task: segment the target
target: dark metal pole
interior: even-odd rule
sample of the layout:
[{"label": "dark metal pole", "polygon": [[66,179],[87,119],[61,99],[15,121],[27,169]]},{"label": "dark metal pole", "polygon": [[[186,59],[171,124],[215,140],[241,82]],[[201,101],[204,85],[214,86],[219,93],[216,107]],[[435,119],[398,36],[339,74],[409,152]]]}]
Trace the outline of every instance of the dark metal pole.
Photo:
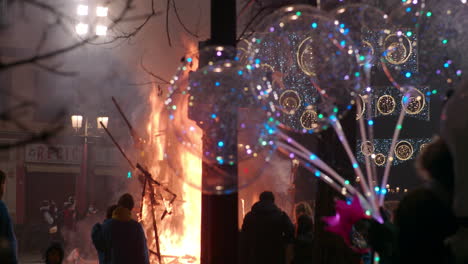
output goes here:
[{"label": "dark metal pole", "polygon": [[[234,193],[222,195],[216,195],[202,194],[202,217],[201,240],[201,264],[221,263],[226,264],[237,264],[238,262],[238,195],[235,191]],[[236,0],[211,0],[211,38],[208,44],[212,45],[235,46],[236,42]],[[214,173],[219,173],[214,169],[203,162],[202,171],[202,185],[208,179],[215,177]],[[237,176],[237,164],[233,166],[227,165],[219,165],[219,169],[225,172]],[[208,144],[206,133],[203,137],[203,151],[211,149],[213,147]],[[236,115],[229,118],[222,118],[225,120],[233,120],[230,122],[236,122]],[[201,68],[206,62],[208,58],[200,58]],[[236,153],[237,148],[231,150]],[[237,184],[236,179],[233,184]]]}]

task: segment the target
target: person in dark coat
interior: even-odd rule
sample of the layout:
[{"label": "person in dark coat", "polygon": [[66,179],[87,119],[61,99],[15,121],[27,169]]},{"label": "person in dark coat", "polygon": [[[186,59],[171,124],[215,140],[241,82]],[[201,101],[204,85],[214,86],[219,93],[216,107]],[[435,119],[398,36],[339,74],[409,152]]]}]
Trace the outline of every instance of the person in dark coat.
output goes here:
[{"label": "person in dark coat", "polygon": [[457,228],[456,218],[452,209],[452,203],[454,184],[454,174],[452,157],[444,141],[439,138],[435,138],[423,151],[417,159],[417,166],[419,174],[425,179],[426,183],[424,187],[415,190],[406,195],[400,203],[395,216],[395,223],[399,230],[398,241],[399,263],[403,264],[408,263],[450,263],[450,255],[449,250],[444,243],[447,238],[456,232]]},{"label": "person in dark coat", "polygon": [[290,250],[294,239],[294,227],[287,214],[279,209],[274,202],[274,196],[272,192],[266,191],[260,194],[260,201],[254,204],[251,211],[245,216],[241,231],[241,245],[242,263],[249,264],[282,264],[287,263],[287,250]]},{"label": "person in dark coat", "polygon": [[[93,244],[98,254],[99,264],[104,264],[105,262],[105,243],[102,238],[102,225],[101,223],[97,223],[93,226],[92,230],[92,234],[91,235]],[[111,205],[107,210],[106,214],[106,218],[104,221],[104,223],[108,220],[112,219],[112,217],[114,210],[119,206],[117,205]]]},{"label": "person in dark coat", "polygon": [[117,208],[112,212],[112,219],[108,219],[103,223],[101,231],[93,235],[93,241],[101,240],[104,247],[104,263],[115,264],[126,264],[130,263],[135,264],[149,264],[149,258],[146,238],[141,224],[132,219],[131,211],[134,206],[134,201],[132,196],[127,193],[120,197]]},{"label": "person in dark coat", "polygon": [[296,219],[296,237],[294,243],[294,255],[293,264],[309,264],[313,262],[313,232],[314,226],[312,218],[312,211],[309,205],[305,201],[297,204],[295,209]]},{"label": "person in dark coat", "polygon": [[12,222],[7,208],[4,202],[1,200],[5,191],[6,185],[6,174],[0,170],[0,263],[9,264],[14,264],[18,263],[17,256],[17,242],[13,227],[13,222]]}]

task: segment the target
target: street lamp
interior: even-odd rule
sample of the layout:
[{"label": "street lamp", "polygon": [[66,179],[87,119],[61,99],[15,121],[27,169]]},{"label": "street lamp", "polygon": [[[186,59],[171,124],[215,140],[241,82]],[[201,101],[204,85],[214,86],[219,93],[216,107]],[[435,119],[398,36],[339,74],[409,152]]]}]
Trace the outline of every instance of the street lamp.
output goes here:
[{"label": "street lamp", "polygon": [[101,6],[97,6],[96,11],[96,15],[99,17],[107,17],[108,11],[108,7]]},{"label": "street lamp", "polygon": [[96,26],[96,30],[95,32],[97,36],[105,36],[107,33],[107,26],[102,25],[98,25]]},{"label": "street lamp", "polygon": [[88,14],[88,7],[87,5],[83,5],[81,4],[77,6],[77,15],[82,16],[87,16]]},{"label": "street lamp", "polygon": [[83,116],[79,115],[72,115],[71,118],[72,123],[72,127],[77,131],[82,127]]},{"label": "street lamp", "polygon": [[[109,20],[107,19],[109,11],[109,7],[104,5],[98,5],[97,1],[90,0],[92,1],[77,4],[76,8],[77,24],[75,24],[75,31],[78,35],[83,36],[94,33],[97,36],[106,36],[108,28]],[[95,26],[93,25],[92,21],[96,22]],[[94,27],[94,29],[90,29],[90,27]],[[89,32],[94,31],[95,32]]]},{"label": "street lamp", "polygon": [[86,35],[88,32],[88,28],[89,28],[88,24],[82,23],[78,23],[75,27],[76,33],[79,35]]},{"label": "street lamp", "polygon": [[[87,165],[88,161],[88,137],[99,137],[99,135],[91,135],[87,129],[92,128],[92,123],[88,122],[88,118],[81,115],[72,115],[71,118],[72,126],[77,133],[83,126],[83,118],[84,120],[84,134],[80,135],[84,138],[83,145],[83,149],[81,165],[81,175],[77,178],[75,186],[76,208],[77,212],[81,213],[88,208],[86,208],[87,202],[86,191],[88,183],[87,184],[88,175],[87,171],[88,171]],[[98,131],[102,131],[103,127],[102,128],[101,122],[106,128],[108,125],[109,117],[105,116],[100,116],[95,119],[97,123],[96,127]]]},{"label": "street lamp", "polygon": [[97,127],[101,132],[103,128],[102,126],[101,123],[102,121],[103,126],[107,128],[109,119],[108,117],[97,117]]}]

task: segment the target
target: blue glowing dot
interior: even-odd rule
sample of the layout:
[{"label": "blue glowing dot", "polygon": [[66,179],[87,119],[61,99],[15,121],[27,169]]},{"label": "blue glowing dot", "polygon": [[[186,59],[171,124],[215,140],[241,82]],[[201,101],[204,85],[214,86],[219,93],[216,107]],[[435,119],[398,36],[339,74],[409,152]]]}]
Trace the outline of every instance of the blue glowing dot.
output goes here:
[{"label": "blue glowing dot", "polygon": [[257,64],[260,64],[260,59],[255,59],[255,63]]},{"label": "blue glowing dot", "polygon": [[347,205],[351,205],[352,202],[349,200],[346,201]]},{"label": "blue glowing dot", "polygon": [[344,40],[343,39],[340,43],[341,46],[345,46],[346,45],[346,41]]},{"label": "blue glowing dot", "polygon": [[411,12],[411,7],[407,7],[406,10],[406,12]]},{"label": "blue glowing dot", "polygon": [[447,68],[449,67],[449,63],[444,63],[444,67]]},{"label": "blue glowing dot", "polygon": [[239,57],[237,55],[234,59],[235,61],[239,61]]},{"label": "blue glowing dot", "polygon": [[383,195],[387,194],[387,189],[383,188],[385,189],[382,189],[381,194]]},{"label": "blue glowing dot", "polygon": [[318,26],[316,22],[315,22],[311,24],[312,29],[313,28],[317,28],[317,26]]},{"label": "blue glowing dot", "polygon": [[352,106],[350,105],[348,105],[347,108],[349,110],[351,110]]},{"label": "blue glowing dot", "polygon": [[238,72],[238,75],[242,75],[243,73],[242,69],[241,71],[240,69]]},{"label": "blue glowing dot", "polygon": [[218,86],[220,85],[220,82],[215,82],[215,85]]},{"label": "blue glowing dot", "polygon": [[175,118],[173,117],[175,116],[171,115],[169,116],[170,120],[173,120]]},{"label": "blue glowing dot", "polygon": [[410,31],[409,31],[405,34],[409,37],[410,37],[414,34]]},{"label": "blue glowing dot", "polygon": [[374,121],[373,120],[369,120],[368,123],[368,125],[372,126],[374,123]]},{"label": "blue glowing dot", "polygon": [[412,75],[412,73],[410,72],[406,72],[405,75],[406,78],[410,78]]},{"label": "blue glowing dot", "polygon": [[343,33],[345,35],[347,35],[349,33],[349,29],[347,28],[346,28]]},{"label": "blue glowing dot", "polygon": [[376,193],[377,191],[377,194],[380,190],[380,189],[377,185],[374,189]]},{"label": "blue glowing dot", "polygon": [[354,163],[353,166],[354,169],[358,168],[358,164],[356,163]]},{"label": "blue glowing dot", "polygon": [[223,147],[224,146],[224,142],[223,141],[219,141],[218,143],[218,147]]},{"label": "blue glowing dot", "polygon": [[193,61],[193,59],[191,58],[187,58],[187,62],[189,62],[189,63]]},{"label": "blue glowing dot", "polygon": [[312,154],[312,156],[311,154],[309,158],[312,160],[314,160],[318,157],[316,155]]},{"label": "blue glowing dot", "polygon": [[343,24],[344,23],[340,24],[340,28],[344,28],[346,26]]},{"label": "blue glowing dot", "polygon": [[349,180],[345,180],[344,182],[346,185],[350,184],[350,181]]},{"label": "blue glowing dot", "polygon": [[426,92],[426,96],[430,96],[431,94],[431,92]]},{"label": "blue glowing dot", "polygon": [[127,176],[127,178],[132,178],[132,172],[130,171],[128,171]]},{"label": "blue glowing dot", "polygon": [[318,171],[316,171],[315,174],[316,177],[320,177],[321,173]]},{"label": "blue glowing dot", "polygon": [[213,113],[211,116],[212,119],[214,119],[218,116],[217,115]]}]

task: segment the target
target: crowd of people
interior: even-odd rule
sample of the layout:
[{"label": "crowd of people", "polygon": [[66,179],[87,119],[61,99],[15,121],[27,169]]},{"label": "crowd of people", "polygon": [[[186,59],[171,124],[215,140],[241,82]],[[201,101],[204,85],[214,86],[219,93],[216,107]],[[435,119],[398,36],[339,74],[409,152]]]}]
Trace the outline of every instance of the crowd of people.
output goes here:
[{"label": "crowd of people", "polygon": [[[417,170],[426,183],[419,188],[407,194],[399,204],[393,217],[387,217],[387,223],[395,227],[396,233],[384,227],[374,228],[370,227],[366,235],[367,243],[381,255],[381,263],[454,263],[447,241],[458,230],[458,223],[451,207],[454,190],[454,172],[452,155],[443,139],[436,137],[424,150],[417,159]],[[274,193],[267,191],[260,194],[258,202],[253,205],[251,210],[245,217],[240,231],[241,263],[305,264],[314,262],[313,248],[314,242],[314,214],[309,204],[303,201],[295,206],[294,224],[286,213],[276,206]],[[132,211],[135,205],[133,198],[130,194],[123,194],[116,204],[109,207],[103,222],[94,224],[90,235],[100,263],[113,264],[135,263],[149,264],[149,258],[146,238],[142,225],[132,218]],[[73,241],[72,237],[76,235],[76,213],[74,207],[74,198],[70,197],[61,213],[53,201],[44,201],[40,209],[50,237],[50,246],[44,253],[45,263],[61,263],[65,260],[71,263],[79,263],[80,254],[75,250],[66,258],[63,248],[64,241]],[[17,263],[17,244],[12,223],[5,204],[0,200],[0,256],[3,263]],[[5,174],[0,171],[0,198],[5,190]],[[363,256],[363,263],[371,263],[372,258]],[[59,233],[70,237],[62,240],[57,237]],[[96,213],[96,209],[91,205],[88,214]],[[390,236],[382,234],[390,231]],[[372,236],[379,239],[371,239]]]},{"label": "crowd of people", "polygon": [[[453,150],[454,139],[435,137],[417,158],[416,167],[425,184],[405,195],[395,211],[386,216],[383,224],[375,222],[362,222],[355,226],[356,234],[350,234],[357,244],[367,245],[371,249],[370,254],[363,254],[362,263],[372,263],[375,259],[373,254],[377,252],[381,263],[386,264],[426,263],[466,263],[467,253],[462,251],[468,246],[459,230],[466,230],[467,219],[459,217],[453,208],[456,195],[456,179],[461,175],[454,164],[460,165],[467,157]],[[271,191],[260,193],[259,200],[245,216],[240,232],[240,263],[251,264],[299,264],[314,263],[313,246],[320,243],[314,236],[314,214],[309,204],[303,201],[295,206],[294,225],[288,215],[275,204],[275,196]],[[90,231],[84,232],[91,239],[100,263],[111,264],[149,264],[149,254],[144,230],[141,224],[133,218],[132,211],[135,205],[133,197],[128,193],[121,196],[115,205],[110,206],[102,223],[96,223]],[[76,233],[76,215],[74,198],[70,197],[60,214],[54,201],[44,201],[40,210],[50,236],[50,246],[45,250],[44,259],[45,263],[58,264],[65,260],[72,262],[79,258],[79,251],[67,258],[64,253],[63,241],[53,236],[62,233],[66,241],[72,241]],[[0,170],[0,263],[11,264],[18,264],[17,245],[13,224],[5,204],[1,199],[6,187],[6,174]],[[89,214],[97,213],[95,207],[90,205]],[[466,130],[463,135],[468,135]]]}]

